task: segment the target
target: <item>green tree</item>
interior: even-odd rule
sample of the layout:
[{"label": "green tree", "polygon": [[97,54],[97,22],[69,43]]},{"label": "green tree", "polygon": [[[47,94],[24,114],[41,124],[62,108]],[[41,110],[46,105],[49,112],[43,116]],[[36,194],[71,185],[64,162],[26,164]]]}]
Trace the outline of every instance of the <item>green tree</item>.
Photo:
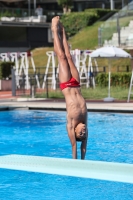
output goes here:
[{"label": "green tree", "polygon": [[59,5],[63,8],[63,12],[64,14],[72,11],[71,10],[73,4],[73,0],[58,0],[57,3],[58,1],[58,5]]}]

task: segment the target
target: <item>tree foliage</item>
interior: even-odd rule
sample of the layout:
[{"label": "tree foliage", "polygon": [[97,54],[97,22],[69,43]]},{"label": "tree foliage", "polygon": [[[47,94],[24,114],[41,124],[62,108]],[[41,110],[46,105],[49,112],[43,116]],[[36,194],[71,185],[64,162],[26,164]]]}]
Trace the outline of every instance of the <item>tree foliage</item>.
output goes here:
[{"label": "tree foliage", "polygon": [[11,68],[13,67],[14,63],[9,61],[10,62],[1,62],[0,65],[0,79],[3,79],[8,77],[11,76]]},{"label": "tree foliage", "polygon": [[71,0],[58,0],[58,3],[61,7],[62,5],[62,8],[66,6],[69,7],[71,7],[73,3],[73,1]]},{"label": "tree foliage", "polygon": [[63,9],[63,11],[64,13],[71,12],[72,4],[73,6],[73,1],[71,0],[58,0],[57,3],[58,1],[58,5],[60,5]]}]

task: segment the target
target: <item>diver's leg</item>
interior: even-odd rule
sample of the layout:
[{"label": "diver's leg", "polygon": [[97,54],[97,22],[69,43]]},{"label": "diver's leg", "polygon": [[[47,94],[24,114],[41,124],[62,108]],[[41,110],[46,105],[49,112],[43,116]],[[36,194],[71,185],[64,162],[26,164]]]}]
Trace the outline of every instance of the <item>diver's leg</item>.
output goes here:
[{"label": "diver's leg", "polygon": [[54,38],[54,50],[57,56],[59,65],[59,79],[61,83],[70,80],[71,76],[71,73],[69,65],[65,54],[62,42],[62,40],[59,34],[59,17],[57,16],[52,19],[52,30]]},{"label": "diver's leg", "polygon": [[67,40],[65,30],[62,24],[63,23],[59,23],[60,28],[62,31],[62,36],[63,46],[65,53],[65,54],[67,58],[68,63],[70,67],[70,70],[73,78],[74,77],[79,83],[80,81],[79,74],[77,69],[72,59],[71,52],[70,54],[70,50]]}]

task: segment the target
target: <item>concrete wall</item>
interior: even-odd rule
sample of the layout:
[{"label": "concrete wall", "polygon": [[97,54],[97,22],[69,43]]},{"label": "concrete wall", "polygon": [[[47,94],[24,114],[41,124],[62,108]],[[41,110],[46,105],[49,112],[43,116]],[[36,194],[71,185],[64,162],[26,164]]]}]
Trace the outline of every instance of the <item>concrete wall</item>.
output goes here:
[{"label": "concrete wall", "polygon": [[12,89],[12,80],[0,80],[0,90],[3,91],[11,91]]}]

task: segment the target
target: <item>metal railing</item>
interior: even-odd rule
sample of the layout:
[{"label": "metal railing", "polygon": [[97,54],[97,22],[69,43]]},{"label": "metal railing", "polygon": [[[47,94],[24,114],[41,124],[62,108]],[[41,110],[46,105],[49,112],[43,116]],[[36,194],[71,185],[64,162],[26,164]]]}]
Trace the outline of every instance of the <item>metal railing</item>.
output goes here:
[{"label": "metal railing", "polygon": [[[31,10],[27,9],[13,8],[0,8],[0,19],[2,22],[2,18],[9,21],[19,21],[19,19],[24,19],[24,18],[28,20],[29,18],[33,17],[37,17],[37,16],[34,9],[29,9]],[[61,16],[63,13],[59,11],[52,11],[44,10],[42,18],[44,16],[46,16],[47,20],[47,22],[51,22],[51,20],[53,17],[53,16],[57,15]]]},{"label": "metal railing", "polygon": [[[52,75],[50,74],[47,75],[47,79],[45,83],[45,87],[44,88],[42,87],[44,80],[44,74],[41,74],[39,69],[36,70],[36,73],[29,73],[28,76],[22,73],[21,75],[16,75],[15,72],[16,72],[14,68],[12,70],[12,95],[15,96],[25,96],[34,98],[36,94],[41,94],[43,93],[46,98],[48,98],[48,94],[49,90],[54,91],[52,88],[51,82],[48,77]],[[57,74],[56,77],[56,89],[59,89],[59,82]],[[28,79],[28,89],[27,86],[27,77]],[[38,86],[38,81],[40,86],[39,88]]]},{"label": "metal railing", "polygon": [[[56,90],[52,89],[51,80],[48,78],[52,75],[48,73],[44,88],[42,87],[44,79],[44,74],[40,73],[40,69],[38,68],[36,72],[37,73],[32,73],[28,74],[28,78],[29,86],[28,90],[26,87],[27,83],[27,78],[25,74],[22,74],[18,76],[15,75],[15,69],[12,69],[12,95],[14,96],[29,97],[33,98],[37,95],[44,94],[42,95],[46,97],[44,98],[48,98],[49,96],[49,92],[54,91],[52,92],[56,92],[57,90],[61,92],[59,88],[59,83],[58,74],[55,74],[56,80]],[[81,88],[84,88],[88,80],[89,84],[89,87],[94,87],[93,82],[93,78],[95,79],[98,73],[104,73],[108,73],[108,66],[102,66],[98,72],[97,71],[95,66],[93,66],[93,72],[87,72],[89,75],[87,79],[86,80],[85,78],[83,83],[82,81]],[[117,66],[116,71],[119,72],[129,72],[131,71],[130,66]],[[40,88],[38,87],[36,75],[37,75],[39,83],[40,83]],[[19,79],[19,83],[18,85],[18,81]]]},{"label": "metal railing", "polygon": [[133,22],[129,26],[129,24],[133,19],[133,1],[130,3],[117,13],[115,14],[111,17],[99,27],[98,32],[98,46],[112,46],[110,45],[117,46],[122,46],[133,47],[133,38],[129,37],[130,33],[133,32]]},{"label": "metal railing", "polygon": [[34,16],[35,15],[35,11],[32,9],[31,8],[29,12],[29,9],[25,9],[15,8],[0,8],[0,17],[6,16],[7,17],[23,17]]}]

